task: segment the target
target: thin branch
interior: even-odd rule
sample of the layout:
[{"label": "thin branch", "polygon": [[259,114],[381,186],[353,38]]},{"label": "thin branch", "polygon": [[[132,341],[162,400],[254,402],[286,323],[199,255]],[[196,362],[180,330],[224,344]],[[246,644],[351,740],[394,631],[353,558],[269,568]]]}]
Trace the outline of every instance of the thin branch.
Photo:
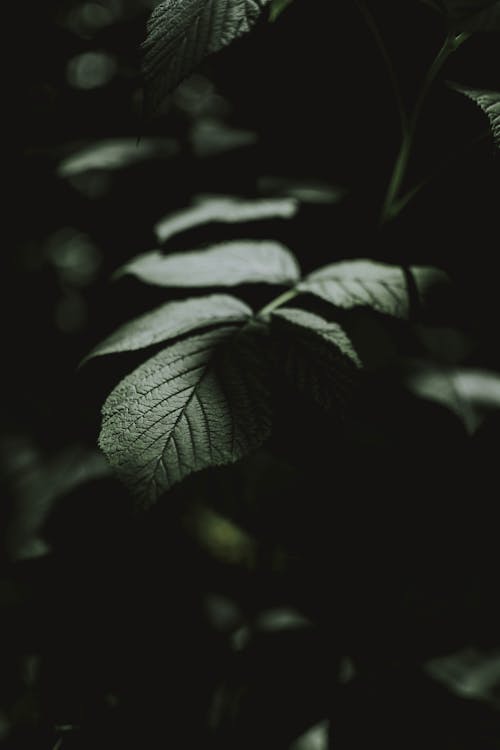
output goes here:
[{"label": "thin branch", "polygon": [[399,115],[402,133],[406,133],[408,126],[408,117],[403,102],[399,84],[391,58],[387,50],[385,43],[375,20],[371,12],[366,5],[363,0],[355,0],[355,4],[363,17],[373,37],[379,51],[385,64],[392,90],[394,94],[395,100]]}]

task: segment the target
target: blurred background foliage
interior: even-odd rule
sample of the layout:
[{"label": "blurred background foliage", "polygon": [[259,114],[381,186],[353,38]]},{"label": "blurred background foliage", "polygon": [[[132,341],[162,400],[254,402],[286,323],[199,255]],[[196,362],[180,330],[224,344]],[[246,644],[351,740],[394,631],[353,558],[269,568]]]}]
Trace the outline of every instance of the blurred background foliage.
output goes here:
[{"label": "blurred background foliage", "polygon": [[[499,162],[480,111],[444,85],[436,86],[423,119],[409,182],[437,173],[397,221],[378,232],[375,215],[398,143],[398,121],[376,48],[352,1],[294,0],[278,19],[206,62],[169,97],[155,119],[143,118],[139,47],[154,0],[28,1],[11,9],[13,30],[22,30],[14,67],[19,75],[7,113],[15,128],[6,148],[13,164],[7,178],[14,232],[4,251],[4,334],[0,608],[1,636],[0,737],[11,748],[209,747],[311,750],[367,748],[493,750],[499,747],[500,621],[498,602],[497,476],[499,420],[484,394],[498,407],[499,313],[494,238],[498,233]],[[361,343],[370,363],[347,429],[283,384],[276,405],[280,427],[265,449],[236,466],[191,477],[148,514],[138,517],[125,490],[115,481],[95,446],[101,401],[134,357],[77,369],[82,356],[117,325],[167,299],[163,290],[126,279],[110,283],[111,272],[132,257],[156,246],[154,227],[164,216],[203,195],[294,196],[302,202],[294,221],[274,219],[228,228],[216,223],[203,227],[196,244],[238,236],[280,239],[292,248],[305,270],[346,257],[439,265],[453,277],[455,294],[418,325],[391,323],[358,311],[346,316],[345,325]],[[423,3],[380,1],[372,4],[409,103],[444,34],[440,20]],[[476,35],[451,60],[444,76],[481,89],[498,87],[499,53],[496,35]],[[243,289],[250,303],[262,304],[269,292]],[[191,246],[189,231],[176,249]]]}]

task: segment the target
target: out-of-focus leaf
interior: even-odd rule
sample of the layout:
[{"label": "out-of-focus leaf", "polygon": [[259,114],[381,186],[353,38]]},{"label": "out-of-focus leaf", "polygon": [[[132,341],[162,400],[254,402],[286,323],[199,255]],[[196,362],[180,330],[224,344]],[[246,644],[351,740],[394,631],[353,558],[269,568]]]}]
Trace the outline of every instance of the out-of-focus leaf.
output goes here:
[{"label": "out-of-focus leaf", "polygon": [[149,109],[154,111],[170,91],[176,86],[208,55],[219,51],[241,36],[249,32],[256,24],[270,0],[224,0],[218,2],[202,0],[165,0],[153,10],[148,23],[148,35],[143,44],[144,54],[143,68],[146,80],[146,100]]},{"label": "out-of-focus leaf", "polygon": [[70,59],[67,65],[66,74],[68,82],[73,88],[87,90],[103,87],[109,84],[116,74],[118,67],[117,61],[115,57],[106,52],[90,50],[79,54]]},{"label": "out-of-focus leaf", "polygon": [[83,362],[102,355],[145,348],[169,339],[188,333],[197,329],[226,322],[236,322],[243,321],[252,315],[251,309],[242,301],[228,295],[210,295],[208,296],[166,303],[122,326],[92,350]]},{"label": "out-of-focus leaf", "polygon": [[292,284],[300,278],[300,272],[295,258],[281,243],[262,240],[237,240],[218,244],[203,250],[164,255],[157,250],[139,256],[128,263],[116,273],[119,275],[130,274],[147,283],[167,287],[189,287],[233,286],[247,283]]},{"label": "out-of-focus leaf", "polygon": [[272,0],[270,10],[269,17],[271,22],[277,21],[277,19],[286,9],[294,0]]},{"label": "out-of-focus leaf", "polygon": [[275,198],[246,200],[230,196],[205,196],[196,200],[192,206],[170,214],[158,222],[154,228],[159,242],[166,242],[176,235],[199,226],[217,222],[233,224],[274,219],[289,219],[295,216],[299,207],[297,201],[292,198]]},{"label": "out-of-focus leaf", "polygon": [[14,560],[38,556],[48,551],[46,545],[40,534],[44,522],[56,502],[63,496],[86,482],[108,476],[110,472],[107,464],[100,452],[81,446],[72,446],[52,456],[44,456],[29,440],[22,438],[5,439],[0,447],[1,468],[8,495],[12,495],[13,503],[12,516],[6,532],[6,546],[9,557]]},{"label": "out-of-focus leaf", "polygon": [[445,685],[453,692],[462,697],[485,701],[492,704],[500,711],[500,651],[490,652],[481,652],[474,648],[470,648],[463,651],[429,661],[425,666],[426,671],[435,679]]},{"label": "out-of-focus leaf", "polygon": [[290,179],[279,177],[267,176],[260,179],[258,185],[260,191],[265,194],[278,196],[279,195],[294,198],[302,203],[309,204],[323,204],[327,205],[336,203],[343,199],[346,194],[346,189],[314,179]]},{"label": "out-of-focus leaf", "polygon": [[499,373],[462,368],[427,366],[416,363],[412,368],[406,379],[407,386],[412,392],[421,397],[441,404],[455,413],[463,422],[468,432],[474,433],[482,421],[484,414],[490,411],[500,409],[500,377]]},{"label": "out-of-focus leaf", "polygon": [[329,721],[325,720],[315,725],[302,735],[290,746],[289,750],[328,750]]},{"label": "out-of-focus leaf", "polygon": [[205,118],[195,121],[191,129],[190,136],[191,145],[194,155],[198,157],[205,158],[222,154],[237,149],[250,146],[256,143],[258,139],[257,133],[253,131],[240,129],[231,127],[220,120],[212,118]]},{"label": "out-of-focus leaf", "polygon": [[138,163],[153,159],[170,158],[178,153],[179,147],[175,140],[168,138],[156,138],[150,137],[138,141],[132,138],[124,138],[106,139],[92,143],[77,150],[60,163],[57,170],[59,177],[70,178],[91,170],[113,171],[125,168]]},{"label": "out-of-focus leaf", "polygon": [[453,88],[466,96],[476,103],[488,117],[495,143],[500,148],[500,92],[473,89],[455,84],[453,84]]},{"label": "out-of-focus leaf", "polygon": [[[331,264],[312,273],[298,285],[298,290],[316,295],[338,307],[345,308],[352,308],[360,306],[367,306],[381,313],[401,318],[408,318],[411,305],[411,292],[403,268],[363,259]],[[416,289],[419,304],[423,303],[428,292],[437,284],[445,284],[446,278],[444,273],[432,267],[411,267],[410,273]]]}]

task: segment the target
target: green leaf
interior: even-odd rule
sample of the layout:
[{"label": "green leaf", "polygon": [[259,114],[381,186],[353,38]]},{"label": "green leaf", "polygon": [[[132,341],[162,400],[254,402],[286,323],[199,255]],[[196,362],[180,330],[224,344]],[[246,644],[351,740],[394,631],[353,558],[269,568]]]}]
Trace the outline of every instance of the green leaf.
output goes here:
[{"label": "green leaf", "polygon": [[278,356],[287,376],[299,390],[307,394],[322,407],[328,410],[334,407],[341,408],[348,399],[355,381],[357,372],[362,365],[354,346],[341,326],[312,313],[297,308],[279,308],[271,314],[272,328]]},{"label": "green leaf", "polygon": [[[398,267],[363,259],[331,264],[314,272],[307,277],[297,287],[299,291],[311,293],[341,308],[352,308],[360,306],[367,306],[381,313],[401,318],[409,318],[411,296],[404,270]],[[423,302],[428,290],[437,283],[443,283],[446,278],[444,273],[436,269],[428,267],[412,267],[410,271],[419,297],[419,302]]]},{"label": "green leaf", "polygon": [[250,31],[256,24],[270,0],[165,0],[153,10],[148,23],[148,36],[143,44],[144,54],[143,68],[146,81],[146,101],[149,109],[155,110],[167,94],[182,80],[208,55],[219,51],[238,38]]},{"label": "green leaf", "polygon": [[108,354],[142,349],[203,327],[224,323],[243,321],[252,315],[252,311],[245,303],[229,295],[211,295],[207,296],[166,303],[125,324],[94,348],[85,359],[84,362],[92,358]]},{"label": "green leaf", "polygon": [[156,250],[139,256],[128,263],[117,274],[130,274],[147,283],[169,287],[190,287],[233,286],[246,283],[293,284],[300,278],[300,272],[295,258],[282,244],[272,241],[250,240],[238,240],[218,244],[203,250],[164,255]]},{"label": "green leaf", "polygon": [[247,325],[242,327],[225,326],[178,342],[148,360],[129,375],[113,390],[104,404],[100,446],[118,475],[145,504],[149,505],[173,485],[192,473],[208,467],[231,463],[260,446],[270,433],[270,399],[266,381],[266,365],[261,327]]},{"label": "green leaf", "polygon": [[500,92],[473,89],[452,83],[452,87],[457,91],[465,95],[477,104],[489,118],[490,123],[495,143],[500,148]]},{"label": "green leaf", "polygon": [[246,200],[230,196],[206,196],[196,201],[192,206],[170,214],[158,222],[154,229],[159,242],[165,243],[174,236],[188,230],[210,223],[217,222],[230,224],[266,220],[279,218],[286,219],[291,218],[296,215],[299,206],[298,201],[292,198],[274,198]]}]

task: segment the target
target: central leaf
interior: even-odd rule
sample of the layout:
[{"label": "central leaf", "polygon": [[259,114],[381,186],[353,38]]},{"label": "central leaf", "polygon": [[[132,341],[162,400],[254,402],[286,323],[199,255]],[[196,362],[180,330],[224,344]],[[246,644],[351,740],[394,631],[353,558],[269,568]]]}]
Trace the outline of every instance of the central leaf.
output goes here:
[{"label": "central leaf", "polygon": [[119,476],[145,504],[149,505],[173,485],[192,473],[208,467],[232,463],[258,447],[269,436],[271,423],[269,391],[267,385],[267,362],[262,339],[264,328],[248,322],[245,326],[225,326],[184,340],[165,349],[145,362],[124,379],[112,392],[104,404],[100,446]]}]

